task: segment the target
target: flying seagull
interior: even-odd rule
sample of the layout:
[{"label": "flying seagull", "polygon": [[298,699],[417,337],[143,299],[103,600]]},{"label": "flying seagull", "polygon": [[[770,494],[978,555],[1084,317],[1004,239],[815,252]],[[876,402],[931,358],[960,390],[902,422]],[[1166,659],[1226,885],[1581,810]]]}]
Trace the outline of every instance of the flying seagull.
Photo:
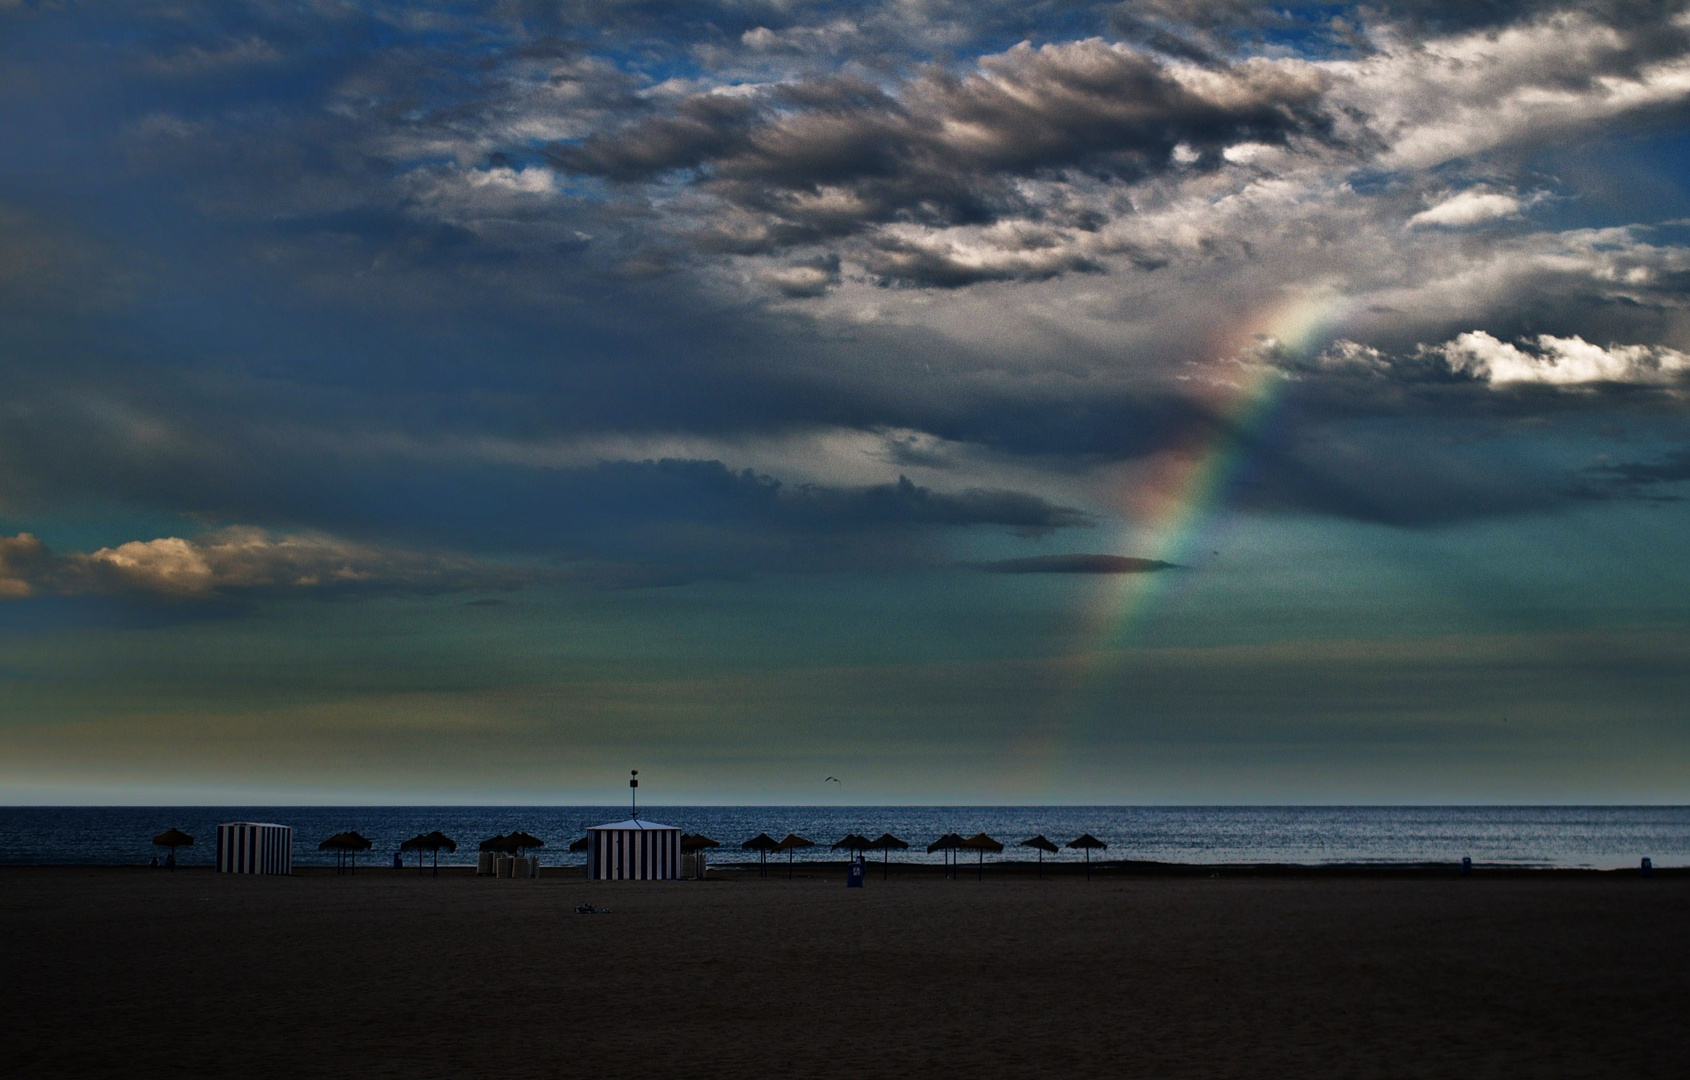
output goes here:
[{"label": "flying seagull", "polygon": [[824,783],[829,782],[839,783],[840,781],[835,777],[831,775],[825,778]]}]

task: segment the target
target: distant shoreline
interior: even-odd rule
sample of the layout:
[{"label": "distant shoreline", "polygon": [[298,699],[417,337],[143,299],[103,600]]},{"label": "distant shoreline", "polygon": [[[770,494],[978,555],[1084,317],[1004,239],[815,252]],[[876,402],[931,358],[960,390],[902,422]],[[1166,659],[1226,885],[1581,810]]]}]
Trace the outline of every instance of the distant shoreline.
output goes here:
[{"label": "distant shoreline", "polygon": [[[1090,872],[1094,879],[1124,880],[1154,878],[1370,878],[1379,879],[1502,878],[1645,878],[1639,866],[1600,868],[1475,863],[1466,875],[1458,863],[1339,863],[1325,864],[1247,863],[1207,864],[1116,860],[1092,862]],[[900,878],[944,880],[953,874],[957,880],[997,879],[1084,879],[1086,864],[1068,861],[1039,864],[1017,860],[980,864],[963,861],[953,868],[927,862],[883,863],[868,861],[870,883]],[[78,871],[151,874],[173,872],[135,864],[62,864],[0,863],[0,873]],[[791,864],[793,879],[844,877],[846,860],[810,860]],[[761,865],[754,861],[711,861],[710,880],[729,881],[757,876]],[[357,865],[354,875],[419,876],[414,861],[401,869],[379,861]],[[585,880],[583,865],[541,865],[542,877]],[[335,867],[295,864],[294,877],[337,877]],[[1648,878],[1690,878],[1690,866],[1654,866]],[[440,864],[440,877],[476,877],[474,864]],[[766,867],[768,880],[787,879],[788,863],[771,859]],[[211,865],[183,863],[174,872],[210,873]],[[422,876],[428,876],[432,868],[425,863]]]}]

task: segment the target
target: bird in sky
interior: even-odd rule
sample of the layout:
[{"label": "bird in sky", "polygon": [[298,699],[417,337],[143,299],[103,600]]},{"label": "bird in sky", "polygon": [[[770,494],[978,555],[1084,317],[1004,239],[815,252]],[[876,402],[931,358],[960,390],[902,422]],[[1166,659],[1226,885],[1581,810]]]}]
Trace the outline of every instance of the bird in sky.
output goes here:
[{"label": "bird in sky", "polygon": [[825,778],[824,783],[829,782],[839,783],[840,781],[835,777],[831,775]]}]

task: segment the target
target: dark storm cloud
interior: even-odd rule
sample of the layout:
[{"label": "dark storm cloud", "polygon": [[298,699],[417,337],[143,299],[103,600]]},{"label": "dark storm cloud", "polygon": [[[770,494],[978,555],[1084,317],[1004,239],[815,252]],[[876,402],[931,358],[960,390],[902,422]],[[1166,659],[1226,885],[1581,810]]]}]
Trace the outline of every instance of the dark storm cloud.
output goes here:
[{"label": "dark storm cloud", "polygon": [[988,572],[1006,574],[1139,574],[1177,568],[1177,564],[1151,559],[1103,554],[1078,554],[1069,554],[1026,557],[983,563],[979,567]]},{"label": "dark storm cloud", "polygon": [[1606,463],[1585,470],[1575,492],[1593,498],[1625,498],[1653,502],[1684,502],[1685,496],[1675,485],[1690,483],[1690,447],[1668,452],[1653,460]]},{"label": "dark storm cloud", "polygon": [[[0,85],[0,136],[33,149],[0,179],[0,275],[7,311],[0,385],[0,497],[11,514],[86,501],[393,542],[710,567],[844,558],[835,533],[890,561],[921,558],[919,537],[976,525],[1031,533],[1086,524],[1086,514],[1022,478],[1043,469],[1063,484],[1096,468],[1237,437],[1251,459],[1234,497],[1245,506],[1418,525],[1548,505],[1565,482],[1406,451],[1399,437],[1334,428],[1357,418],[1500,418],[1641,400],[1666,409],[1676,385],[1621,380],[1558,385],[1543,334],[1663,357],[1683,308],[1690,257],[1665,234],[1632,227],[1548,230],[1533,215],[1577,199],[1518,166],[1515,156],[1591,130],[1658,122],[1683,103],[1673,90],[1684,34],[1665,5],[1405,5],[1338,12],[1321,6],[645,3],[462,8],[227,6],[184,20],[168,6],[75,15],[6,8],[2,58],[21,75]],[[1280,438],[1242,434],[1182,382],[1213,329],[1311,282],[1374,313],[1342,331],[1380,354],[1382,366],[1270,357],[1294,381]],[[880,455],[882,483],[801,483],[826,471],[795,460],[783,484],[744,471],[735,440],[820,429],[914,434]],[[622,435],[632,462],[555,468],[531,463],[555,443]],[[1460,368],[1440,348],[1478,330],[1525,356],[1468,350]],[[664,461],[670,435],[718,439],[694,462]],[[949,472],[970,456],[1023,473]],[[1502,206],[1489,217],[1449,209],[1464,196]]]},{"label": "dark storm cloud", "polygon": [[[1210,157],[1235,142],[1279,143],[1294,135],[1325,134],[1319,74],[1248,61],[1215,72],[1212,84],[1186,85],[1152,57],[1095,39],[1035,49],[1025,45],[980,60],[977,70],[959,75],[935,68],[889,91],[855,76],[781,84],[744,97],[705,93],[688,96],[660,115],[548,150],[550,161],[565,171],[628,183],[681,173],[728,205],[754,215],[740,251],[765,251],[852,234],[903,220],[936,227],[984,224],[1039,212],[1013,184],[1018,178],[1053,177],[1070,168],[1094,177],[1131,181],[1168,168],[1177,145]],[[960,283],[932,262],[901,262],[895,242],[886,240],[878,273],[943,284]],[[1054,270],[977,276],[972,279],[1046,276]],[[720,249],[724,242],[714,230],[702,239]]]}]

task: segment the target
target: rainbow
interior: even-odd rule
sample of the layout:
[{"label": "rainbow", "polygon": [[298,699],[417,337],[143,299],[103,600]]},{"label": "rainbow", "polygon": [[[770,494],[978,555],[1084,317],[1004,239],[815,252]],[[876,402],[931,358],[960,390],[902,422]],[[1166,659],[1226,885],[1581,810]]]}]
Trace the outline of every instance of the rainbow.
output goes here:
[{"label": "rainbow", "polygon": [[[1160,453],[1114,493],[1112,509],[1134,524],[1131,554],[1177,564],[1187,564],[1205,536],[1218,502],[1238,470],[1255,435],[1268,423],[1289,381],[1282,369],[1249,358],[1268,345],[1296,357],[1311,357],[1331,342],[1352,311],[1348,299],[1333,294],[1304,292],[1243,314],[1211,337],[1202,352],[1211,359],[1193,366],[1191,396],[1213,420],[1187,442]],[[1086,602],[1080,647],[1070,659],[1065,690],[1057,695],[1046,715],[1009,748],[1017,764],[1018,794],[1052,793],[1067,754],[1085,742],[1086,732],[1103,712],[1103,697],[1121,663],[1123,650],[1154,611],[1157,599],[1180,586],[1178,574],[1100,574]]]}]

